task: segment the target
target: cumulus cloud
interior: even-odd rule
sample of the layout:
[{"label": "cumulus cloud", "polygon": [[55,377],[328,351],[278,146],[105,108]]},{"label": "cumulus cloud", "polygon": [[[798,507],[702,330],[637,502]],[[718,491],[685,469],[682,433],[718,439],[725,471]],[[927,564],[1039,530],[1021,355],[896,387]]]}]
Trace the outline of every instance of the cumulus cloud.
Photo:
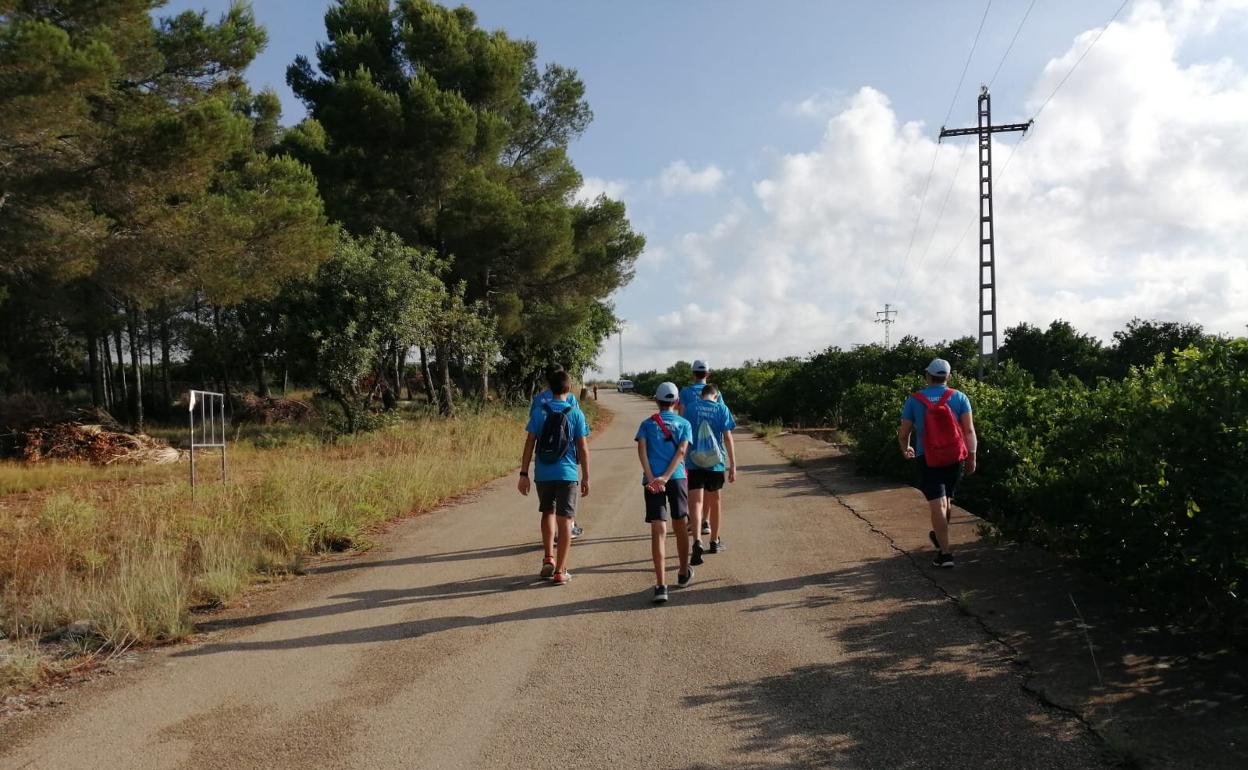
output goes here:
[{"label": "cumulus cloud", "polygon": [[692,168],[685,160],[677,160],[663,169],[658,178],[659,189],[666,195],[693,194],[705,194],[714,192],[720,187],[726,176],[725,172],[713,164],[699,170]]},{"label": "cumulus cloud", "polygon": [[574,196],[576,201],[584,203],[592,202],[602,195],[614,200],[622,200],[630,187],[626,180],[608,180],[596,177],[585,177],[581,187]]},{"label": "cumulus cloud", "polygon": [[[1096,48],[1043,111],[1030,135],[1016,150],[1006,138],[997,141],[995,159],[998,280],[1002,329],[1021,321],[1043,324],[1060,317],[1105,339],[1134,316],[1202,322],[1210,331],[1242,334],[1248,319],[1248,131],[1248,77],[1240,60],[1186,61],[1184,47],[1224,25],[1248,21],[1248,2],[1241,0],[1160,2],[1143,0],[1104,33]],[[731,202],[717,224],[667,245],[687,263],[712,268],[713,282],[686,281],[654,319],[637,323],[631,334],[637,366],[665,366],[677,357],[708,356],[725,364],[878,340],[875,312],[888,302],[901,309],[893,332],[938,340],[977,332],[977,153],[966,139],[936,145],[931,127],[899,118],[885,93],[864,86],[828,119],[822,140],[807,152],[785,155],[753,187],[753,200]],[[1031,88],[1027,110],[1037,110],[1098,32],[1078,35],[1067,52],[1048,63]],[[917,232],[912,229],[932,157],[936,168]],[[1002,114],[997,120],[1026,119]]]}]

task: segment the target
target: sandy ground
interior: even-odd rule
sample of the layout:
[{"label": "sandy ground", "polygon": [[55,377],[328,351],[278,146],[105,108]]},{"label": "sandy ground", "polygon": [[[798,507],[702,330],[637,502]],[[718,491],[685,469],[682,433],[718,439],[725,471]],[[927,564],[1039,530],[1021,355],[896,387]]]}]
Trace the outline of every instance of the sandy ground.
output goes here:
[{"label": "sandy ground", "polygon": [[[593,488],[580,520],[587,530],[571,551],[572,584],[558,587],[539,580],[536,499],[517,495],[512,477],[493,483],[472,499],[394,528],[382,546],[359,559],[326,565],[276,611],[230,620],[203,642],[154,653],[141,671],[74,692],[65,703],[0,734],[0,768],[538,768],[920,768],[1086,768],[1107,766],[1101,742],[1072,715],[1048,707],[1023,686],[1023,673],[1000,644],[933,582],[923,559],[911,559],[774,450],[751,437],[739,437],[740,481],[725,492],[725,553],[707,556],[692,586],[674,590],[668,606],[652,607],[648,539],[632,433],[651,409],[641,400],[606,392],[602,402],[617,414],[592,450]],[[915,499],[916,532],[926,533],[922,501]]]}]

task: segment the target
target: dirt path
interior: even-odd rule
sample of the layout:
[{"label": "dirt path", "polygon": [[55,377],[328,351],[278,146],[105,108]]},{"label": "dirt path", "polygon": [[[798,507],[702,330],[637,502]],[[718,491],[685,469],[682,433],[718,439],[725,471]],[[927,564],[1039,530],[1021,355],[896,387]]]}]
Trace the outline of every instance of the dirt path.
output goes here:
[{"label": "dirt path", "polygon": [[159,653],[143,670],[118,682],[86,688],[14,735],[0,735],[0,768],[233,768],[237,767],[568,768],[958,767],[1087,768],[1106,766],[1101,744],[1071,716],[1048,709],[1020,686],[1021,672],[973,619],[963,616],[916,565],[763,442],[741,437],[741,480],[726,494],[726,553],[708,557],[692,586],[676,591],[667,607],[651,608],[647,534],[642,518],[633,430],[648,411],[644,401],[605,393],[615,419],[593,446],[593,495],[583,503],[586,534],[572,549],[573,583],[559,588],[537,580],[535,500],[515,494],[513,479],[498,480],[473,500],[403,524],[386,537],[387,545],[356,561],[330,565],[284,610],[240,621],[204,642]]}]

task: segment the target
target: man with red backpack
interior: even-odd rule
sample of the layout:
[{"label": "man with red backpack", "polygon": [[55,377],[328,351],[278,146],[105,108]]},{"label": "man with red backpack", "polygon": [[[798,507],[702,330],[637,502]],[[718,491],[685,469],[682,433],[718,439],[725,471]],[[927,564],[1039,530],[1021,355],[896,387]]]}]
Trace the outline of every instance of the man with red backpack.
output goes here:
[{"label": "man with red backpack", "polygon": [[[936,567],[951,568],[955,565],[948,538],[948,525],[950,506],[963,473],[972,474],[976,471],[977,439],[973,423],[971,403],[966,395],[947,386],[952,371],[948,362],[940,358],[932,360],[925,371],[927,386],[908,397],[903,407],[898,435],[899,446],[905,458],[916,461],[919,488],[929,503],[932,528],[928,536],[938,551],[933,563]],[[915,436],[914,446],[910,441],[912,432]]]}]

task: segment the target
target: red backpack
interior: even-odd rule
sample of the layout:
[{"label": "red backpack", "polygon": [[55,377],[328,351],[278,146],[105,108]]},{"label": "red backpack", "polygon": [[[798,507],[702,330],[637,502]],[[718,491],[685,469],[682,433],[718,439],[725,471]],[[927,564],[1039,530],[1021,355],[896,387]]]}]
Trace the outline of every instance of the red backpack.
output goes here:
[{"label": "red backpack", "polygon": [[930,467],[942,467],[951,465],[965,460],[968,456],[959,422],[947,403],[957,391],[953,389],[947,389],[937,403],[933,403],[919,391],[912,396],[927,408],[924,425],[923,446],[926,463]]}]

